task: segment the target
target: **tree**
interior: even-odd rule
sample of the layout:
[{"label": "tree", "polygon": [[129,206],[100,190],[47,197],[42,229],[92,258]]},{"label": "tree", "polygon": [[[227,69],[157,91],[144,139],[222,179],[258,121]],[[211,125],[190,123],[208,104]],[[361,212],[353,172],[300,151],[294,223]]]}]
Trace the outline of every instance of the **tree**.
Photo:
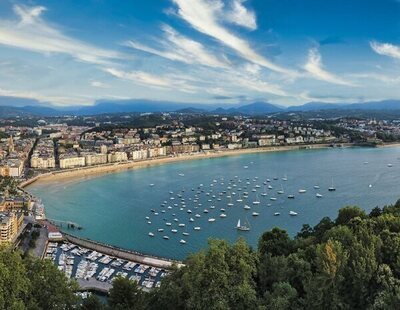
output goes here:
[{"label": "tree", "polygon": [[105,307],[99,299],[98,297],[92,294],[82,301],[82,305],[80,307],[81,310],[104,310],[105,308]]},{"label": "tree", "polygon": [[288,255],[292,249],[293,243],[289,237],[286,231],[279,228],[273,228],[272,230],[264,233],[259,240],[258,245],[258,249],[261,256],[267,253],[273,255],[271,256]]},{"label": "tree", "polygon": [[266,309],[277,310],[296,310],[301,308],[298,302],[298,298],[296,290],[287,282],[279,282],[273,285],[272,292],[267,292],[264,297],[264,302]]},{"label": "tree", "polygon": [[135,281],[130,280],[122,277],[118,277],[113,280],[113,285],[109,292],[109,296],[108,300],[109,306],[113,309],[118,310],[127,309],[131,310],[138,309],[144,309],[144,294]]},{"label": "tree", "polygon": [[357,207],[352,206],[348,206],[339,210],[339,213],[335,223],[338,225],[345,225],[349,223],[351,219],[358,217],[362,219],[366,218],[366,216],[365,211]]}]

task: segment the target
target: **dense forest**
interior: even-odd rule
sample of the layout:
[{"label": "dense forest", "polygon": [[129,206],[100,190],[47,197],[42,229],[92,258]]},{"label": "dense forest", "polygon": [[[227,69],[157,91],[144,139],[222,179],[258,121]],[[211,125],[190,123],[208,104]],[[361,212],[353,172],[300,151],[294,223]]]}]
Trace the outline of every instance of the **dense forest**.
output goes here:
[{"label": "dense forest", "polygon": [[241,238],[233,245],[221,240],[210,240],[208,248],[187,258],[184,268],[174,269],[170,275],[163,279],[160,287],[148,293],[142,292],[134,282],[121,278],[115,279],[106,306],[93,296],[82,302],[73,295],[76,283],[66,280],[51,263],[21,257],[18,253],[5,248],[0,252],[0,309],[214,309],[373,309],[400,309],[400,199],[396,204],[374,209],[368,214],[358,207],[347,207],[340,210],[335,221],[325,217],[314,228],[306,224],[293,239],[283,230],[276,228],[266,232],[260,237],[257,249],[253,249]]}]

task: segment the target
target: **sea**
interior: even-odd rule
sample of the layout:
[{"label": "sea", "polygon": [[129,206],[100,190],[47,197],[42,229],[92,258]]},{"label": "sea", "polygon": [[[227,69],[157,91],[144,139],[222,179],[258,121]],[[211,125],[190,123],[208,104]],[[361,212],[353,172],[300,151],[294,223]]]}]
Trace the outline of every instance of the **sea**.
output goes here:
[{"label": "sea", "polygon": [[[294,237],[304,224],[316,225],[323,217],[336,218],[339,209],[346,206],[358,206],[369,212],[372,208],[395,203],[400,197],[400,147],[361,148],[339,148],[257,153],[177,162],[97,176],[35,183],[27,187],[30,192],[41,199],[45,207],[47,218],[63,225],[61,229],[71,234],[127,249],[161,257],[182,260],[189,255],[205,248],[210,238],[223,239],[233,242],[242,236],[252,247],[256,247],[262,233],[276,227],[284,229]],[[67,228],[67,221],[81,225],[81,230]],[[241,231],[235,228],[239,221],[251,230]],[[334,187],[336,191],[328,191],[329,187]],[[298,215],[289,215],[290,210]],[[294,195],[294,199],[289,199],[288,195]],[[253,217],[253,211],[259,215]],[[318,198],[317,193],[323,196]],[[226,216],[220,217],[223,212]]]}]

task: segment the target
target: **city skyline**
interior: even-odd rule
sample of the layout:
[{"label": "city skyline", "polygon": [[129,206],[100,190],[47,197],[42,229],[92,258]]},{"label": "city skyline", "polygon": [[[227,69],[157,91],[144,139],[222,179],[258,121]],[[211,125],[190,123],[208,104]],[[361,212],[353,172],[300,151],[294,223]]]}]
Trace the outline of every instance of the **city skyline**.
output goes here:
[{"label": "city skyline", "polygon": [[331,1],[322,3],[312,0],[296,4],[291,1],[246,1],[166,0],[147,3],[139,1],[87,1],[78,5],[45,0],[41,1],[4,1],[0,5],[0,96],[31,99],[38,102],[69,106],[78,105],[89,105],[104,99],[116,100],[131,99],[163,100],[190,103],[233,103],[260,100],[286,105],[296,105],[311,101],[328,102],[357,102],[400,98],[396,90],[400,81],[398,73],[400,54],[399,21],[400,2],[395,0],[375,1]]}]

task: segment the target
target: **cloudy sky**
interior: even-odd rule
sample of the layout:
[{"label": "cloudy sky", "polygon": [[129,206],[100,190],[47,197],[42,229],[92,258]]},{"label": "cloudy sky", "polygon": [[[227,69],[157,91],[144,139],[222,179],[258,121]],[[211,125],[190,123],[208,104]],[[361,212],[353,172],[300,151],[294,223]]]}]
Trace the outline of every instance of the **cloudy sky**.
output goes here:
[{"label": "cloudy sky", "polygon": [[49,0],[0,0],[0,96],[34,99],[59,105],[89,105],[100,99],[141,99],[204,103],[231,103],[261,100],[283,105],[296,105],[311,101],[328,102],[357,102],[388,99],[400,99],[400,0],[394,0],[150,0],[87,0],[71,1]]}]

